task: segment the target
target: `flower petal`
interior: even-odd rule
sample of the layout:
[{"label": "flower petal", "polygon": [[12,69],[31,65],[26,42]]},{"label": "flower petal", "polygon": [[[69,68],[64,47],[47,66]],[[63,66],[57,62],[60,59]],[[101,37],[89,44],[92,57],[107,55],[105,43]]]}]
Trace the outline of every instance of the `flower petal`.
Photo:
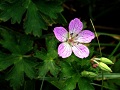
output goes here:
[{"label": "flower petal", "polygon": [[62,43],[58,46],[58,52],[59,56],[63,57],[61,58],[66,58],[70,56],[72,53],[72,49],[70,45],[66,42]]},{"label": "flower petal", "polygon": [[94,33],[88,30],[85,30],[81,31],[75,39],[75,41],[82,43],[87,43],[91,42],[91,40],[95,38],[95,37]]},{"label": "flower petal", "polygon": [[56,38],[61,42],[63,42],[67,40],[68,36],[68,31],[63,27],[55,27],[53,31],[55,35]]},{"label": "flower petal", "polygon": [[76,18],[72,20],[71,21],[69,24],[69,30],[70,34],[73,34],[73,36],[77,35],[83,28],[83,23],[79,20],[81,19]]},{"label": "flower petal", "polygon": [[85,58],[89,56],[89,50],[85,45],[79,44],[77,45],[76,43],[76,45],[72,47],[72,49],[75,55],[80,58]]}]

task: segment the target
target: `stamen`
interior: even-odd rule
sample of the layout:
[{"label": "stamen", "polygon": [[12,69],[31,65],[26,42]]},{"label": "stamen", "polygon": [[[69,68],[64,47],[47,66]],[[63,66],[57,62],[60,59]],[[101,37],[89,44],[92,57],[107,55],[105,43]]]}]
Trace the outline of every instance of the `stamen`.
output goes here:
[{"label": "stamen", "polygon": [[76,38],[78,35],[79,34],[76,34]]},{"label": "stamen", "polygon": [[70,33],[71,38],[73,35],[73,33]]}]

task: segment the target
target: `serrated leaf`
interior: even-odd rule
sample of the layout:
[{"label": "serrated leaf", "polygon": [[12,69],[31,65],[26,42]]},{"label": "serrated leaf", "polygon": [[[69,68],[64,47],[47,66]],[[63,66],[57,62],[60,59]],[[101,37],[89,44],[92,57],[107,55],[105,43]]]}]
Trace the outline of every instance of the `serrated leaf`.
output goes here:
[{"label": "serrated leaf", "polygon": [[50,52],[56,49],[57,45],[57,41],[55,37],[51,35],[52,36],[48,36],[44,39],[46,40],[47,51]]},{"label": "serrated leaf", "polygon": [[79,89],[82,90],[95,90],[94,88],[90,83],[92,82],[88,79],[84,78],[79,78],[78,83]]},{"label": "serrated leaf", "polygon": [[37,36],[41,36],[42,32],[42,29],[46,29],[47,27],[46,23],[44,21],[40,15],[40,13],[39,13],[37,8],[35,4],[32,2],[30,2],[29,7],[28,5],[26,17],[24,23],[25,32],[28,34],[33,33],[33,35]]},{"label": "serrated leaf", "polygon": [[14,66],[10,72],[8,73],[7,80],[10,80],[10,85],[12,86],[14,90],[18,90],[20,87],[20,85],[21,87],[24,81],[24,73],[31,79],[33,79],[35,77],[35,73],[33,67],[36,65],[34,63],[25,59],[21,57],[17,57],[19,58],[16,58],[16,62],[14,62]]},{"label": "serrated leaf", "polygon": [[[4,21],[8,21],[10,19],[13,24],[17,22],[20,23],[22,19],[24,22],[24,26],[23,26],[25,30],[26,34],[34,34],[32,35],[40,37],[42,34],[42,29],[47,30],[48,26],[50,26],[55,23],[57,22],[58,23],[63,23],[61,24],[65,23],[65,19],[61,14],[62,10],[63,12],[62,2],[64,1],[41,1],[37,0],[39,1],[23,0],[16,0],[12,1],[10,0],[6,2],[5,1],[1,2],[0,7],[0,8],[2,12],[0,14],[0,20]],[[26,17],[23,17],[24,16]]]},{"label": "serrated leaf", "polygon": [[16,2],[12,3],[1,3],[0,6],[1,10],[2,8],[2,12],[0,14],[0,20],[5,21],[9,20],[10,18],[12,23],[16,23],[16,22],[20,23],[23,15],[24,14],[26,9],[24,8],[26,7],[22,6],[22,1],[17,0]]},{"label": "serrated leaf", "polygon": [[2,38],[0,41],[0,45],[1,43],[3,47],[7,49],[11,52],[15,54],[16,54],[20,55],[18,54],[22,55],[25,54],[33,48],[33,46],[32,48],[33,42],[29,36],[22,35],[9,30],[9,32],[6,30],[2,28],[0,28],[1,32],[0,30],[0,34]]},{"label": "serrated leaf", "polygon": [[[63,9],[61,6],[61,3],[56,2],[54,1],[55,2],[51,1],[45,1],[47,2],[40,0],[42,1],[36,2],[36,4],[37,6],[40,11],[41,12],[46,15],[50,17],[51,18],[56,19],[57,17],[57,13],[59,13],[64,10]],[[49,7],[49,11],[48,9]]]},{"label": "serrated leaf", "polygon": [[54,38],[56,37],[54,37],[50,35],[51,36],[46,36],[45,41],[46,39],[46,43],[47,51],[43,50],[43,49],[40,51],[36,51],[35,56],[36,57],[43,60],[50,60],[51,58],[51,60],[55,59],[58,55],[56,49],[57,44],[57,40]]},{"label": "serrated leaf", "polygon": [[52,58],[53,59],[57,57],[58,55],[56,50],[57,44],[57,39],[56,41],[55,37],[51,36],[48,36],[44,39],[46,39],[47,53],[48,51],[47,56]]},{"label": "serrated leaf", "polygon": [[42,51],[39,51],[37,50],[34,56],[35,57],[36,57],[42,60],[46,60],[47,56],[46,58],[46,52]]},{"label": "serrated leaf", "polygon": [[58,73],[58,67],[55,63],[54,60],[45,60],[42,66],[40,66],[39,71],[39,77],[45,77],[45,75],[46,75],[49,70],[51,74],[56,77]]}]

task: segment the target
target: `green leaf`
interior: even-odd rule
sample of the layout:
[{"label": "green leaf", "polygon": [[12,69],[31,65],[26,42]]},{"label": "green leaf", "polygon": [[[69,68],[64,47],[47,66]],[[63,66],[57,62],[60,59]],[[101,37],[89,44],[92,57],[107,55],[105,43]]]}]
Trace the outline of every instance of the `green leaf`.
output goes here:
[{"label": "green leaf", "polygon": [[48,36],[44,39],[46,39],[47,53],[48,51],[47,56],[52,58],[53,59],[57,57],[58,55],[57,51],[56,50],[57,45],[57,41],[55,37],[53,36]]},{"label": "green leaf", "polygon": [[23,58],[23,63],[22,63],[24,67],[24,71],[27,76],[31,79],[33,79],[36,75],[35,76],[35,71],[34,67],[36,66],[36,63],[31,60],[27,58],[28,59]]},{"label": "green leaf", "polygon": [[65,81],[63,86],[65,86],[60,90],[74,90],[76,88],[76,84],[78,80],[79,77],[77,75],[73,75],[73,76]]},{"label": "green leaf", "polygon": [[24,14],[26,9],[24,8],[26,7],[22,6],[22,1],[18,0],[13,3],[1,3],[0,6],[1,10],[2,8],[2,12],[0,14],[0,20],[5,21],[9,20],[10,18],[12,23],[16,23],[16,22],[20,23],[23,15]]},{"label": "green leaf", "polygon": [[2,38],[0,41],[0,45],[1,43],[3,47],[7,49],[11,52],[15,54],[16,54],[20,55],[18,54],[22,55],[20,54],[25,54],[33,48],[33,46],[32,48],[33,42],[29,36],[27,36],[17,33],[14,32],[9,30],[9,33],[6,29],[0,28],[0,34]]},{"label": "green leaf", "polygon": [[0,71],[4,70],[13,64],[16,57],[12,55],[8,55],[6,54],[0,53]]},{"label": "green leaf", "polygon": [[10,80],[10,85],[14,88],[12,89],[17,90],[21,87],[19,86],[22,86],[24,82],[24,73],[31,79],[35,78],[35,74],[33,66],[34,68],[35,64],[34,62],[33,64],[33,62],[29,60],[29,61],[21,57],[17,57],[19,58],[16,58],[16,62],[14,62],[14,66],[10,72],[8,73],[7,80]]},{"label": "green leaf", "polygon": [[79,89],[82,90],[94,90],[94,87],[90,84],[91,82],[92,81],[86,78],[79,78],[78,83]]},{"label": "green leaf", "polygon": [[18,64],[17,62],[11,71],[8,75],[7,80],[11,80],[10,81],[11,88],[12,86],[14,90],[18,90],[20,87],[20,85],[21,87],[24,81],[24,67],[22,63],[23,62],[19,62]]},{"label": "green leaf", "polygon": [[46,60],[47,56],[46,58],[46,52],[42,51],[39,51],[37,50],[34,56],[35,57],[36,57],[42,60]]},{"label": "green leaf", "polygon": [[42,60],[50,60],[51,58],[51,60],[55,59],[58,55],[56,50],[57,44],[57,40],[54,38],[56,37],[54,37],[50,35],[51,36],[47,36],[45,37],[47,50],[46,52],[44,49],[41,49],[41,51],[36,51],[35,56],[36,57]]},{"label": "green leaf", "polygon": [[[57,13],[59,13],[63,11],[63,8],[61,7],[61,3],[56,2],[54,1],[55,2],[51,1],[41,1],[43,0],[36,2],[36,4],[41,13],[42,13],[48,16],[53,19],[56,19],[57,17]],[[49,11],[48,9],[49,7]]]},{"label": "green leaf", "polygon": [[[54,22],[55,24],[55,20],[59,17],[57,16],[61,16],[61,17],[60,17],[62,21],[65,21],[64,16],[63,18],[62,15],[58,15],[62,12],[63,9],[61,5],[61,3],[50,1],[39,1],[33,2],[31,1],[28,6],[27,11],[26,17],[24,23],[25,32],[28,34],[33,33],[33,35],[37,36],[41,36],[42,32],[42,29],[46,29],[45,30],[47,29],[47,25],[51,26]],[[65,22],[61,22],[59,23],[63,23]],[[49,7],[49,11],[48,9]]]},{"label": "green leaf", "polygon": [[56,49],[57,45],[57,41],[55,37],[56,36],[54,36],[50,35],[52,36],[48,36],[44,39],[46,40],[47,51],[50,52]]},{"label": "green leaf", "polygon": [[71,76],[75,73],[72,67],[69,63],[61,61],[60,65],[61,67],[62,77],[67,77],[65,78],[73,77]]},{"label": "green leaf", "polygon": [[[24,26],[23,26],[25,30],[26,34],[34,34],[32,35],[40,37],[42,34],[42,30],[47,30],[48,26],[52,26],[52,24],[58,23],[62,23],[62,24],[66,23],[65,19],[61,13],[63,10],[62,5],[63,1],[46,1],[40,0],[36,1],[28,0],[16,0],[12,1],[10,0],[8,1],[1,1],[0,7],[1,11],[0,16],[0,20],[5,22],[9,20],[10,19],[13,24],[17,23],[15,22],[20,23],[22,19],[23,20]],[[49,7],[49,11],[48,9]]]},{"label": "green leaf", "polygon": [[28,5],[26,17],[24,23],[25,32],[28,34],[33,33],[33,35],[37,36],[41,36],[42,32],[42,29],[47,29],[47,25],[46,24],[40,15],[40,13],[39,13],[37,8],[35,4],[32,2],[30,2],[29,7]]},{"label": "green leaf", "polygon": [[54,60],[45,60],[42,66],[39,67],[39,77],[45,77],[45,75],[46,75],[49,70],[51,74],[56,77],[58,73],[59,70],[57,65],[56,65]]}]

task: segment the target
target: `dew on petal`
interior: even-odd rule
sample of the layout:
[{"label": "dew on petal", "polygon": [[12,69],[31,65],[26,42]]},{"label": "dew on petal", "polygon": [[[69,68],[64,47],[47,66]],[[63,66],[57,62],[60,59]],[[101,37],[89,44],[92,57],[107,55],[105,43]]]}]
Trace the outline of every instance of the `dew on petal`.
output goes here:
[{"label": "dew on petal", "polygon": [[63,57],[61,58],[66,58],[70,56],[72,53],[72,49],[70,45],[66,42],[62,43],[58,46],[58,52],[59,56]]},{"label": "dew on petal", "polygon": [[75,55],[80,58],[85,58],[89,56],[89,50],[85,45],[79,44],[77,44],[73,46],[72,49]]}]

